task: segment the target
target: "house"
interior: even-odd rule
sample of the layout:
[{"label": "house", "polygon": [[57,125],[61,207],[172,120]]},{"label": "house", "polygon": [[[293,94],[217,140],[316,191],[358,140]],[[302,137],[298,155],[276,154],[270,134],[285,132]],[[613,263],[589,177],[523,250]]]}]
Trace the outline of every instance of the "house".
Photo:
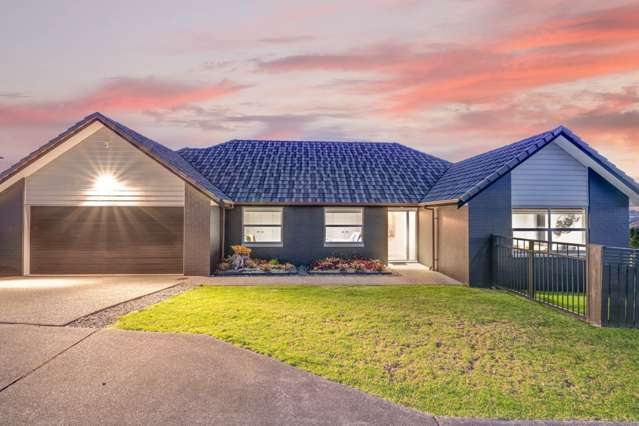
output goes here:
[{"label": "house", "polygon": [[0,273],[6,275],[52,274],[166,274],[209,275],[233,244],[251,245],[256,256],[306,263],[328,255],[373,257],[388,262],[418,262],[476,287],[491,285],[491,238],[493,233],[560,242],[628,246],[629,202],[639,202],[639,185],[567,129],[560,127],[454,164],[397,143],[234,140],[207,148],[172,150],[100,114],[94,113],[0,174]]}]

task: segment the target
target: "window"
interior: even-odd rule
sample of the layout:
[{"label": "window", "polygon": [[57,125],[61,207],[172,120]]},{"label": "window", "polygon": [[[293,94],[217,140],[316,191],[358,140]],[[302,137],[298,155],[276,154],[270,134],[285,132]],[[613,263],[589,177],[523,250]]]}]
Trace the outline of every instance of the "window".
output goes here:
[{"label": "window", "polygon": [[247,245],[271,244],[282,245],[282,221],[283,213],[282,208],[251,208],[245,207],[243,210],[243,243]]},{"label": "window", "polygon": [[512,213],[512,217],[513,237],[520,238],[538,240],[554,243],[586,244],[586,217],[584,209],[514,209]]},{"label": "window", "polygon": [[325,208],[325,243],[328,245],[352,245],[363,246],[363,210],[360,208]]}]

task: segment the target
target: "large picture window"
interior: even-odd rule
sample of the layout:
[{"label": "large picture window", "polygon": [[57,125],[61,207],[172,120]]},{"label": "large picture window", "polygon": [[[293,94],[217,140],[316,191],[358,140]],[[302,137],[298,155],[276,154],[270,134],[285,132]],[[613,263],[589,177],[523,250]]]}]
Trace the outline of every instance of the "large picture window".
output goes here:
[{"label": "large picture window", "polygon": [[325,243],[328,245],[356,245],[360,246],[364,244],[363,235],[363,210],[360,208],[325,208]]},{"label": "large picture window", "polygon": [[282,208],[261,208],[245,207],[243,210],[243,243],[247,245],[256,244],[282,244]]},{"label": "large picture window", "polygon": [[586,215],[584,209],[514,209],[512,213],[512,218],[513,236],[517,238],[531,239],[556,243],[586,244],[587,239],[586,234],[587,227],[586,222]]}]

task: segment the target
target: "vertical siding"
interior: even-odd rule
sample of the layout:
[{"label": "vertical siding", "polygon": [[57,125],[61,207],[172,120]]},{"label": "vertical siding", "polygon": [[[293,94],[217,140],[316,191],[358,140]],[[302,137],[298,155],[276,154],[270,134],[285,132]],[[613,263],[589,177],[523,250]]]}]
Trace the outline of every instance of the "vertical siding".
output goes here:
[{"label": "vertical siding", "polygon": [[209,276],[211,269],[211,228],[211,206],[209,198],[204,195],[190,185],[186,185],[185,197],[184,220],[184,274],[196,276]]},{"label": "vertical siding", "polygon": [[512,172],[512,207],[586,207],[588,203],[588,168],[581,164],[557,144],[553,142],[532,156]]},{"label": "vertical siding", "polygon": [[438,207],[438,236],[437,240],[438,248],[438,270],[443,273],[461,282],[468,283],[469,279],[469,244],[468,206],[464,206],[460,209],[455,205],[453,206]]},{"label": "vertical siding", "polygon": [[16,183],[0,194],[0,276],[11,276],[22,275],[22,258],[23,254],[22,247],[23,223],[23,201],[24,179]]},{"label": "vertical siding", "polygon": [[[252,247],[254,257],[263,258],[276,258],[298,264],[309,264],[318,259],[328,256],[358,256],[366,258],[375,258],[387,263],[388,255],[388,247],[387,234],[388,220],[387,209],[383,207],[364,207],[364,247],[324,247],[324,207],[294,207],[290,206],[283,209],[283,247]],[[226,233],[225,250],[228,255],[231,251],[230,245],[241,244],[242,232],[242,206],[238,206],[226,212]]]},{"label": "vertical siding", "polygon": [[510,236],[512,227],[511,200],[511,175],[506,175],[478,195],[469,202],[469,285],[475,287],[489,287],[493,285],[492,274],[492,235]]},{"label": "vertical siding", "polygon": [[589,243],[617,247],[629,247],[629,198],[594,171],[590,169],[589,174],[590,200],[588,217],[589,221]]},{"label": "vertical siding", "polygon": [[[34,205],[67,205],[72,206],[95,205],[182,206],[184,202],[184,182],[164,167],[108,129],[104,128],[95,133],[27,178],[26,185],[26,203]],[[94,187],[96,178],[101,174],[113,175],[124,186],[115,194],[106,195],[97,193]]]}]

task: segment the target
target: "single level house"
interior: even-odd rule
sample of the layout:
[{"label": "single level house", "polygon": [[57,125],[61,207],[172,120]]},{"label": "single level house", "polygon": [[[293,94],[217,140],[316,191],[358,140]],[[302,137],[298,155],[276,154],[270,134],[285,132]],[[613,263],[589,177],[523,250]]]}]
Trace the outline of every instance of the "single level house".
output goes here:
[{"label": "single level house", "polygon": [[388,262],[417,262],[474,286],[491,286],[491,238],[495,233],[556,242],[591,243],[628,247],[629,202],[639,203],[639,185],[563,126],[454,164],[398,143],[234,140],[207,148],[184,148],[176,152],[99,113],[95,112],[0,174],[0,275],[73,274],[166,274],[209,275],[234,244],[250,246],[257,257],[273,257],[302,265],[329,255],[375,258]]}]

